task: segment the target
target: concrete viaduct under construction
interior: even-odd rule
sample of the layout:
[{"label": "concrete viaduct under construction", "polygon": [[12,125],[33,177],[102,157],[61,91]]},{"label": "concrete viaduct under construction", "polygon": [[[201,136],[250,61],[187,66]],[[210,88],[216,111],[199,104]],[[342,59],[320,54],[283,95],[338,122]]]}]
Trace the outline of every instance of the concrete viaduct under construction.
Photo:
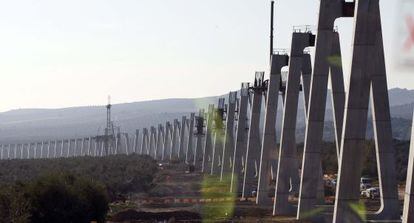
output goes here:
[{"label": "concrete viaduct under construction", "polygon": [[[299,220],[307,220],[315,222],[361,222],[360,214],[352,207],[360,200],[360,179],[362,171],[363,150],[369,109],[372,113],[379,182],[381,206],[377,213],[367,214],[368,220],[397,221],[401,219],[392,136],[380,12],[380,0],[320,0],[319,18],[316,31],[307,27],[294,27],[290,52],[273,49],[273,1],[272,10],[270,69],[266,79],[264,72],[256,72],[253,83],[242,83],[240,91],[230,92],[227,99],[220,98],[218,103],[179,119],[136,131],[135,136],[131,138],[125,135],[111,137],[111,144],[104,138],[94,137],[12,145],[0,145],[1,159],[36,158],[50,158],[80,156],[99,156],[123,153],[146,154],[161,162],[179,160],[193,166],[195,170],[218,178],[231,177],[230,191],[238,194],[242,199],[250,197],[252,190],[256,190],[256,205],[263,206],[273,205],[273,215],[294,216]],[[321,156],[327,93],[332,92],[332,101],[337,159],[339,165],[334,208],[329,216],[318,214],[319,207],[324,204],[323,176]],[[354,20],[352,61],[350,69],[349,84],[345,89],[340,42],[340,33],[334,26],[335,19],[347,17]],[[413,133],[402,222],[414,222],[414,184],[413,180],[414,162],[414,131]],[[303,108],[306,116],[306,129],[302,161],[297,157],[296,132],[297,112]],[[276,135],[277,110],[282,110],[281,135]],[[298,206],[290,203],[289,196],[298,196]],[[300,108],[298,102],[300,94],[305,98],[305,106]],[[285,81],[281,76],[283,67],[289,68]],[[314,48],[314,61],[312,61],[308,48]],[[271,183],[276,185],[273,190]]]}]

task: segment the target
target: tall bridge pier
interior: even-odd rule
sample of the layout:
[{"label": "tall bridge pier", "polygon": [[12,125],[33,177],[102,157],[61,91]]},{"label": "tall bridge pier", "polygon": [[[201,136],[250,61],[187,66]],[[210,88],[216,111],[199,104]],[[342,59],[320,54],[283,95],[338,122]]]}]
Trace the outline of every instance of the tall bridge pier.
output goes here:
[{"label": "tall bridge pier", "polygon": [[260,137],[260,120],[262,104],[263,95],[267,88],[267,84],[264,79],[264,72],[256,72],[254,82],[250,89],[253,94],[249,130],[246,153],[244,170],[244,174],[242,196],[242,200],[252,195],[250,194],[256,186],[255,179],[257,179],[257,175],[259,168],[261,146]]},{"label": "tall bridge pier", "polygon": [[271,200],[268,195],[272,178],[271,174],[272,170],[276,173],[278,149],[276,134],[276,121],[278,104],[279,94],[281,84],[281,69],[289,64],[289,56],[285,54],[274,54],[272,53],[269,79],[266,100],[264,128],[260,158],[260,162],[256,201],[256,203],[260,205],[265,204],[271,204]]}]

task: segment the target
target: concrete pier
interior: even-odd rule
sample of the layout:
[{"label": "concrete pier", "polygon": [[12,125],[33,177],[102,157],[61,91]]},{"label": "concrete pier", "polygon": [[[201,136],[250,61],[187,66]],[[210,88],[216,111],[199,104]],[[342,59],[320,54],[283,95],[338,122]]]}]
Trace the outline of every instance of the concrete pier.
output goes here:
[{"label": "concrete pier", "polygon": [[10,147],[9,153],[9,157],[10,161],[12,159],[16,159],[15,155],[16,151],[15,153],[16,149],[16,144],[11,144]]},{"label": "concrete pier", "polygon": [[103,157],[106,156],[110,155],[108,153],[109,150],[107,150],[107,147],[106,147],[104,142],[101,142],[99,154],[99,156]]},{"label": "concrete pier", "polygon": [[94,157],[97,157],[98,155],[98,143],[96,139],[94,139]]},{"label": "concrete pier", "polygon": [[186,124],[187,120],[186,116],[182,116],[182,118],[180,128],[180,134],[179,132],[180,137],[179,144],[178,155],[178,159],[181,161],[185,161],[185,142]]},{"label": "concrete pier", "polygon": [[72,143],[71,144],[71,139],[69,139],[68,142],[68,144],[66,152],[66,158],[69,158],[70,156],[71,147]]},{"label": "concrete pier", "polygon": [[85,148],[84,146],[85,142],[85,138],[82,138],[81,140],[80,155],[80,156],[84,156],[85,151],[84,147]]},{"label": "concrete pier", "polygon": [[143,128],[143,132],[142,136],[141,145],[140,153],[138,154],[144,155],[142,154],[146,154],[147,142],[148,129],[147,128]]},{"label": "concrete pier", "polygon": [[13,159],[17,159],[17,154],[18,144],[14,144],[13,149]]},{"label": "concrete pier", "polygon": [[257,189],[256,204],[263,205],[267,205],[272,203],[272,199],[268,196],[272,179],[271,175],[272,169],[276,173],[278,153],[276,133],[276,121],[278,105],[279,91],[280,91],[281,69],[289,64],[289,55],[283,55],[273,54],[271,57],[271,63],[267,94],[266,107],[265,106],[264,128],[260,160],[258,184]]},{"label": "concrete pier", "polygon": [[53,152],[53,158],[57,158],[57,140],[54,141]]},{"label": "concrete pier", "polygon": [[195,113],[191,113],[190,115],[190,119],[187,122],[188,136],[186,150],[185,162],[188,164],[192,164],[194,161],[194,154],[193,141],[194,129],[194,125]]},{"label": "concrete pier", "polygon": [[19,157],[18,153],[20,146],[20,144],[16,144],[14,152],[14,159],[18,159]]},{"label": "concrete pier", "polygon": [[219,98],[217,109],[215,110],[214,117],[214,144],[212,153],[211,170],[210,174],[220,176],[221,166],[221,159],[223,151],[224,143],[224,125],[225,103],[225,99],[223,98]]},{"label": "concrete pier", "polygon": [[214,110],[214,105],[210,104],[208,108],[207,119],[206,134],[204,147],[203,152],[202,171],[204,173],[210,173],[211,169],[212,151],[212,136],[214,132],[213,130]]},{"label": "concrete pier", "polygon": [[40,148],[40,154],[38,158],[42,159],[43,157],[44,149],[44,145],[45,145],[43,141],[39,144],[41,145]]},{"label": "concrete pier", "polygon": [[231,174],[232,166],[235,144],[234,132],[235,128],[235,113],[237,98],[237,92],[230,92],[229,97],[227,109],[225,131],[224,142],[225,142],[222,155],[221,167],[220,180],[222,181],[223,180],[223,176],[226,177],[231,177],[230,174]]},{"label": "concrete pier", "polygon": [[136,129],[135,134],[133,147],[133,151],[134,153],[138,153],[139,137],[139,133],[140,133],[139,129]]},{"label": "concrete pier", "polygon": [[398,199],[397,177],[395,161],[395,154],[392,141],[392,134],[389,101],[383,43],[380,13],[379,0],[360,0],[356,1],[353,52],[351,71],[344,116],[343,136],[340,155],[337,189],[333,222],[337,223],[348,222],[361,222],[360,213],[356,213],[351,204],[359,203],[360,191],[360,179],[363,166],[363,152],[367,123],[369,103],[371,98],[371,102],[376,152],[380,191],[381,209],[373,216],[369,215],[367,219],[394,220],[400,220],[400,209]]},{"label": "concrete pier", "polygon": [[33,159],[36,159],[37,158],[38,150],[38,143],[34,143],[34,152]]},{"label": "concrete pier", "polygon": [[205,136],[204,129],[205,113],[203,109],[202,108],[199,112],[198,116],[195,117],[195,127],[196,143],[196,147],[194,151],[194,160],[193,164],[196,170],[201,170],[203,159],[203,153],[202,149],[203,145],[203,140],[204,134]]},{"label": "concrete pier", "polygon": [[76,157],[78,154],[78,139],[74,139],[74,141],[73,139],[74,143],[72,157]]},{"label": "concrete pier", "polygon": [[286,85],[286,89],[284,102],[282,126],[280,145],[278,164],[276,182],[274,206],[273,214],[284,215],[296,214],[296,209],[289,202],[289,194],[297,195],[299,191],[299,163],[297,155],[296,138],[296,127],[297,121],[298,103],[301,85],[301,74],[304,72],[302,68],[304,56],[304,49],[307,47],[314,46],[315,37],[310,31],[298,29],[292,35],[292,42],[289,65],[289,70]]},{"label": "concrete pier", "polygon": [[404,201],[403,214],[402,223],[409,223],[414,222],[414,119],[413,117],[413,122],[411,130],[411,134],[410,151],[408,160],[407,173],[406,183],[405,190]]},{"label": "concrete pier", "polygon": [[10,160],[15,159],[14,155],[15,145],[11,144],[10,144],[8,146],[8,159]]},{"label": "concrete pier", "polygon": [[242,196],[243,199],[250,197],[252,195],[252,191],[256,189],[257,185],[257,175],[259,168],[261,146],[260,125],[261,107],[262,109],[262,101],[264,93],[267,89],[264,79],[264,72],[256,72],[254,84],[249,88],[253,93],[253,97],[251,109],[250,124],[246,153],[244,171],[243,185]]},{"label": "concrete pier", "polygon": [[236,140],[233,158],[232,173],[231,179],[230,192],[236,193],[238,196],[242,194],[243,184],[244,175],[242,171],[244,166],[245,158],[247,148],[248,130],[249,132],[247,115],[249,98],[249,83],[242,83],[240,93],[240,97],[238,101],[237,111],[237,115]]},{"label": "concrete pier", "polygon": [[171,124],[168,120],[165,124],[164,140],[164,144],[163,144],[161,160],[164,161],[168,157],[170,157],[172,141],[171,140],[172,129]]},{"label": "concrete pier", "polygon": [[[87,154],[88,156],[92,156],[92,137],[89,137],[88,140],[88,150]],[[55,142],[56,144],[56,141]]]},{"label": "concrete pier", "polygon": [[51,147],[51,143],[53,142],[49,141],[47,143],[47,154],[45,158],[49,158],[48,159],[52,157],[50,155],[51,151],[50,153]]},{"label": "concrete pier", "polygon": [[63,157],[64,155],[63,156],[64,144],[64,140],[62,140],[61,143],[60,152],[60,156],[58,157]]},{"label": "concrete pier", "polygon": [[159,160],[159,158],[158,158],[160,154],[159,150],[161,146],[162,140],[160,125],[158,125],[158,126],[155,133],[154,132],[155,139],[154,154],[154,158],[155,160]]},{"label": "concrete pier", "polygon": [[164,139],[165,132],[164,131],[164,126],[161,124],[158,125],[157,139],[156,154],[155,156],[156,160],[162,160],[162,149],[165,142]]},{"label": "concrete pier", "polygon": [[297,218],[301,220],[308,218],[318,219],[319,216],[309,216],[310,213],[317,209],[316,205],[320,202],[321,191],[317,192],[322,180],[321,157],[321,153],[325,116],[328,81],[330,72],[334,113],[334,120],[336,141],[338,150],[341,139],[342,123],[345,93],[344,88],[342,68],[342,59],[340,51],[339,35],[334,30],[334,22],[339,17],[353,17],[353,3],[342,0],[320,0],[320,6],[319,19],[317,31],[314,67],[309,97],[309,105],[307,114],[308,118],[306,128],[303,160],[302,164],[301,185],[298,209]]},{"label": "concrete pier", "polygon": [[4,160],[4,156],[5,158],[4,153],[4,145],[2,145],[0,146],[1,154],[1,160]]},{"label": "concrete pier", "polygon": [[154,158],[155,146],[156,135],[156,131],[155,127],[151,126],[150,128],[149,139],[149,146],[148,155],[149,155]]},{"label": "concrete pier", "polygon": [[127,133],[125,133],[124,136],[125,147],[124,154],[129,155],[130,151],[130,141],[129,134]]},{"label": "concrete pier", "polygon": [[[8,159],[7,154],[7,146],[5,145],[1,145],[2,160],[7,160]],[[19,159],[23,159],[21,158],[19,157]]]},{"label": "concrete pier", "polygon": [[2,144],[1,147],[1,160],[5,160],[6,158],[7,153],[6,155],[6,149],[5,145]]},{"label": "concrete pier", "polygon": [[[8,158],[8,156],[7,145],[2,145],[2,160],[7,160]],[[22,159],[24,157],[22,156],[18,158]]]},{"label": "concrete pier", "polygon": [[179,123],[178,119],[175,119],[174,122],[172,136],[172,143],[170,156],[170,160],[179,158],[178,157],[178,141],[179,127]]}]

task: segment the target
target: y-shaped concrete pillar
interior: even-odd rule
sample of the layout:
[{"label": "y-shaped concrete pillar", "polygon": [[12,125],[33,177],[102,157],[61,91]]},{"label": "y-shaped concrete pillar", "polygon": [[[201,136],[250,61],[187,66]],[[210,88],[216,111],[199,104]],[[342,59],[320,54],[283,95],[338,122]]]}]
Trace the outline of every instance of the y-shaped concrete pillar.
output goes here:
[{"label": "y-shaped concrete pillar", "polygon": [[[303,67],[305,57],[309,59],[309,56],[304,54],[304,49],[307,47],[314,46],[315,36],[307,30],[296,30],[292,35],[292,44],[289,65],[289,70],[286,85],[286,90],[284,104],[282,127],[280,146],[277,175],[276,180],[275,197],[273,214],[280,214],[284,215],[289,214],[294,214],[296,210],[289,202],[288,199],[291,191],[293,194],[298,193],[299,181],[299,167],[297,155],[296,140],[296,131],[298,104],[300,89],[301,73],[305,73]],[[291,186],[292,191],[289,190]]]},{"label": "y-shaped concrete pillar", "polygon": [[9,155],[9,159],[14,159],[13,155],[14,153],[15,148],[15,144],[10,144],[9,147],[10,145],[9,151],[10,149]]},{"label": "y-shaped concrete pillar", "polygon": [[[19,149],[20,148],[20,144],[14,144],[13,147],[13,151],[11,155],[13,159],[19,159],[21,156]],[[5,153],[4,155],[5,151],[3,147],[2,150],[3,148],[2,153],[2,158],[0,159],[5,159]]]},{"label": "y-shaped concrete pillar", "polygon": [[19,144],[15,144],[14,146],[13,155],[13,159],[17,159],[17,151],[19,148]]},{"label": "y-shaped concrete pillar", "polygon": [[43,141],[39,144],[41,144],[40,149],[40,154],[38,158],[42,159],[44,154],[44,147],[45,143]]},{"label": "y-shaped concrete pillar", "polygon": [[13,144],[13,153],[10,155],[11,159],[16,159],[16,154],[17,144]]},{"label": "y-shaped concrete pillar", "polygon": [[158,150],[160,146],[161,140],[161,135],[160,126],[157,126],[159,127],[155,129],[154,136],[154,149],[153,154],[155,155],[153,155],[155,160],[158,160],[159,151]]},{"label": "y-shaped concrete pillar", "polygon": [[261,145],[260,128],[260,120],[262,104],[263,95],[267,88],[266,84],[264,80],[264,72],[256,72],[254,84],[250,88],[253,93],[253,97],[251,110],[250,125],[247,146],[245,161],[244,172],[243,186],[242,195],[242,199],[249,197],[257,185],[257,174],[259,170]]},{"label": "y-shaped concrete pillar", "polygon": [[208,108],[207,120],[206,133],[205,142],[203,152],[202,172],[205,173],[210,173],[211,169],[212,151],[212,136],[214,132],[213,130],[214,110],[214,105],[210,104]]},{"label": "y-shaped concrete pillar", "polygon": [[2,153],[1,151],[2,156],[1,159],[4,160],[5,160],[7,155],[6,150],[6,146],[8,145],[1,145]]},{"label": "y-shaped concrete pillar", "polygon": [[22,144],[22,155],[21,159],[28,159],[29,157],[28,153],[29,155],[29,153],[28,151],[26,155],[26,153],[25,149],[24,149],[26,144]]},{"label": "y-shaped concrete pillar", "polygon": [[1,145],[1,160],[5,160],[6,159],[5,146],[3,145]]},{"label": "y-shaped concrete pillar", "polygon": [[161,160],[162,158],[162,150],[164,142],[164,128],[162,124],[159,124],[158,128],[157,139],[156,151],[155,156],[156,160]]},{"label": "y-shaped concrete pillar", "polygon": [[[7,149],[6,145],[1,145],[2,156],[2,160],[6,160],[8,157],[7,156],[6,147]],[[19,159],[22,159],[22,156],[20,155]]]},{"label": "y-shaped concrete pillar", "polygon": [[11,144],[10,147],[10,158],[8,159],[16,159],[16,153],[17,145],[15,144]]},{"label": "y-shaped concrete pillar", "polygon": [[60,149],[60,153],[59,158],[63,157],[64,144],[64,140],[62,140],[61,143]]},{"label": "y-shaped concrete pillar", "polygon": [[180,131],[180,139],[179,143],[178,158],[181,161],[185,161],[185,142],[186,124],[187,120],[186,116],[182,116],[181,126]]},{"label": "y-shaped concrete pillar", "polygon": [[410,149],[408,161],[407,174],[405,191],[404,200],[403,217],[402,222],[405,223],[409,223],[414,222],[414,119],[413,117],[413,122],[411,130],[411,136]]},{"label": "y-shaped concrete pillar", "polygon": [[80,151],[79,155],[82,156],[84,155],[84,148],[85,138],[81,138],[83,139],[80,139],[81,144],[80,147]]},{"label": "y-shaped concrete pillar", "polygon": [[195,168],[195,169],[200,170],[200,169],[202,165],[203,157],[203,153],[202,149],[203,145],[204,127],[204,119],[205,121],[204,115],[205,117],[204,111],[202,108],[199,112],[199,115],[195,117],[195,127],[196,143],[196,147],[194,151],[194,160],[193,164]]},{"label": "y-shaped concrete pillar", "polygon": [[10,156],[10,144],[8,144],[6,148],[7,148],[7,159],[10,159],[9,154]]},{"label": "y-shaped concrete pillar", "polygon": [[17,154],[18,144],[15,144],[14,146],[13,155],[13,159],[17,159]]},{"label": "y-shaped concrete pillar", "polygon": [[222,181],[223,179],[223,175],[226,177],[230,177],[229,174],[231,173],[233,162],[232,164],[233,159],[235,143],[234,136],[235,113],[237,97],[237,92],[230,92],[229,95],[229,100],[227,110],[226,118],[225,133],[224,140],[225,142],[222,155],[220,180]]},{"label": "y-shaped concrete pillar", "polygon": [[95,137],[94,140],[94,154],[93,152],[94,155],[92,156],[97,157],[98,155],[98,141]]},{"label": "y-shaped concrete pillar", "polygon": [[51,158],[50,152],[51,153],[50,151],[51,147],[51,143],[53,142],[49,141],[48,140],[47,147],[47,153],[46,158],[49,158],[47,159]]},{"label": "y-shaped concrete pillar", "polygon": [[343,79],[341,51],[338,33],[334,31],[334,23],[337,18],[342,17],[353,17],[354,3],[341,0],[321,0],[320,5],[319,20],[316,41],[314,68],[312,75],[311,85],[311,89],[309,97],[309,106],[307,114],[307,120],[302,168],[301,183],[297,216],[298,219],[312,218],[317,219],[319,216],[308,215],[318,208],[315,206],[319,203],[320,197],[318,190],[318,186],[322,180],[321,155],[323,144],[323,134],[326,104],[328,79],[330,75],[331,82],[335,131],[335,135],[338,157],[339,155],[339,147],[341,140],[343,113],[345,96]]},{"label": "y-shaped concrete pillar", "polygon": [[140,153],[138,154],[142,155],[146,154],[147,142],[148,144],[147,140],[148,130],[147,128],[143,128],[143,132],[142,137],[141,146]]},{"label": "y-shaped concrete pillar", "polygon": [[76,157],[78,154],[78,139],[74,139],[73,154],[72,152],[73,155],[71,156]]},{"label": "y-shaped concrete pillar", "polygon": [[221,159],[223,151],[224,143],[224,124],[225,104],[225,100],[224,98],[220,98],[219,100],[217,109],[215,110],[214,119],[214,145],[213,147],[212,156],[211,175],[215,175],[220,176],[221,167]]},{"label": "y-shaped concrete pillar", "polygon": [[178,141],[179,127],[179,123],[178,119],[175,119],[174,122],[172,136],[172,144],[170,156],[170,160],[172,159],[176,159],[178,156]]},{"label": "y-shaped concrete pillar", "polygon": [[[20,159],[24,159],[28,157],[27,156],[25,150],[25,145],[24,142],[21,146],[21,152],[22,150]],[[4,146],[7,148],[7,145]]]},{"label": "y-shaped concrete pillar", "polygon": [[152,156],[155,160],[156,156],[155,158],[156,147],[155,149],[156,145],[156,128],[152,126],[150,129],[150,143],[149,148],[148,155]]},{"label": "y-shaped concrete pillar", "polygon": [[127,133],[124,134],[125,148],[125,153],[123,154],[129,155],[130,147],[130,143],[129,134]]},{"label": "y-shaped concrete pillar", "polygon": [[72,145],[72,141],[70,138],[68,141],[68,146],[66,154],[66,158],[70,157],[70,153]]},{"label": "y-shaped concrete pillar", "polygon": [[33,159],[36,159],[37,158],[38,150],[38,143],[36,143],[38,142],[34,143],[34,152]]},{"label": "y-shaped concrete pillar", "polygon": [[171,146],[170,148],[171,142],[171,125],[169,121],[168,120],[165,124],[165,128],[163,144],[161,159],[163,161],[165,161],[165,158],[168,157],[169,157]]},{"label": "y-shaped concrete pillar", "polygon": [[72,157],[76,157],[77,156],[78,148],[77,149],[78,145],[78,142],[77,144],[78,140],[79,139],[74,139],[73,142],[74,140],[73,149]]},{"label": "y-shaped concrete pillar", "polygon": [[139,129],[136,129],[135,133],[134,142],[133,152],[136,153],[138,153],[139,137],[139,133],[140,133]]},{"label": "y-shaped concrete pillar", "polygon": [[190,116],[190,118],[187,123],[188,124],[187,129],[188,127],[188,136],[186,152],[185,160],[187,164],[192,164],[194,160],[194,152],[193,143],[194,127],[194,123],[195,113],[191,113]]},{"label": "y-shaped concrete pillar", "polygon": [[380,190],[381,208],[374,216],[369,216],[369,218],[385,220],[398,220],[400,211],[398,199],[398,193],[395,164],[395,154],[392,141],[392,134],[388,92],[382,34],[379,0],[358,0],[356,4],[355,23],[352,65],[344,117],[343,136],[340,154],[338,181],[333,222],[337,223],[344,222],[362,222],[360,215],[354,208],[359,201],[360,193],[360,180],[363,164],[363,152],[367,123],[369,102],[371,96],[371,103],[376,151],[378,173]]},{"label": "y-shaped concrete pillar", "polygon": [[51,158],[57,158],[57,140],[54,141],[53,151],[54,149],[53,153],[53,157]]},{"label": "y-shaped concrete pillar", "polygon": [[17,154],[21,145],[22,144],[16,144],[16,147],[14,153],[15,151],[14,158],[14,159],[18,159],[20,155]]},{"label": "y-shaped concrete pillar", "polygon": [[276,121],[278,105],[279,92],[280,88],[281,72],[282,67],[287,66],[290,56],[274,54],[271,57],[271,63],[267,94],[264,128],[261,152],[257,195],[256,200],[256,204],[263,205],[271,204],[271,199],[268,195],[271,182],[271,171],[276,171],[278,154],[276,134]]}]

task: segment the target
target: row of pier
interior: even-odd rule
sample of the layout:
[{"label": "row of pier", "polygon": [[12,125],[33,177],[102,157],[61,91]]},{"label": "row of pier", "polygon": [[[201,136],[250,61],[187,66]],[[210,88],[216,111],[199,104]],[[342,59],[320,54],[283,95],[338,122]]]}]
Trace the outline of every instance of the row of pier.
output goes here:
[{"label": "row of pier", "polygon": [[[290,51],[273,49],[273,39],[271,39],[270,68],[266,79],[265,72],[256,72],[253,83],[242,83],[240,90],[229,93],[228,98],[220,98],[218,102],[189,115],[148,128],[137,130],[134,137],[123,134],[119,135],[110,143],[97,137],[0,146],[1,159],[51,158],[81,156],[98,156],[135,153],[149,155],[160,162],[181,161],[206,174],[217,176],[219,180],[230,177],[229,191],[239,194],[243,199],[254,195],[257,206],[273,205],[273,215],[293,216],[300,220],[316,222],[362,222],[366,220],[397,221],[401,219],[395,163],[395,153],[392,142],[391,122],[380,13],[380,0],[320,0],[317,29],[313,30],[308,27],[294,27]],[[355,208],[360,202],[360,181],[363,165],[363,154],[369,107],[372,112],[380,192],[381,207],[376,213],[365,212]],[[337,159],[339,165],[334,208],[323,209],[324,197],[322,162],[321,158],[328,84],[331,88]],[[345,90],[339,30],[334,25],[337,18],[352,18],[354,22],[351,69],[348,86]],[[414,222],[413,190],[414,146],[410,156],[403,222]],[[303,157],[298,159],[296,133],[297,114],[299,109],[304,109],[306,117],[306,128]],[[282,107],[281,134],[276,133],[277,111],[281,103]],[[282,80],[282,70],[285,66],[289,69],[286,80]],[[299,107],[299,94],[305,98],[304,108]],[[291,202],[291,196],[298,196],[298,205]],[[310,48],[314,49],[314,58],[310,54]],[[273,23],[271,27],[273,38]]]}]

